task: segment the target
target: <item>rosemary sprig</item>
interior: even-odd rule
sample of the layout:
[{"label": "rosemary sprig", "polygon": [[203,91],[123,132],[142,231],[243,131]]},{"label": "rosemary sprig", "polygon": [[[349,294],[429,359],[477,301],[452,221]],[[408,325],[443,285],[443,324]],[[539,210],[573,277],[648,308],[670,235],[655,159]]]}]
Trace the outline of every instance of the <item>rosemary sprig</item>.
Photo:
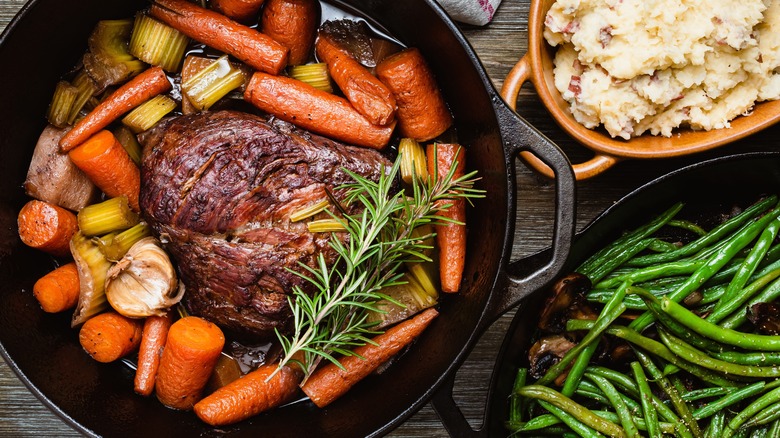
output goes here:
[{"label": "rosemary sprig", "polygon": [[425,181],[413,180],[411,197],[402,192],[391,193],[401,162],[400,156],[388,172],[383,172],[378,181],[373,181],[345,169],[354,182],[343,185],[347,190],[344,203],[359,202],[363,207],[362,213],[355,215],[331,216],[343,224],[350,236],[346,243],[337,238],[330,239],[330,244],[337,254],[337,260],[331,268],[326,264],[324,256],[320,254],[316,268],[303,265],[305,272],[298,274],[314,286],[314,294],[308,295],[299,287],[295,287],[289,300],[293,315],[294,328],[290,336],[276,332],[284,351],[279,368],[295,362],[304,372],[303,385],[323,358],[341,367],[334,354],[355,355],[351,348],[373,342],[366,336],[379,333],[371,330],[374,324],[367,321],[368,311],[379,311],[375,305],[380,299],[394,301],[380,292],[381,288],[401,283],[402,272],[398,269],[406,262],[417,262],[430,259],[423,253],[427,247],[421,239],[413,237],[412,230],[422,224],[452,221],[436,214],[452,205],[446,201],[457,198],[473,198],[483,196],[483,191],[474,188],[476,171],[459,178],[453,178],[454,166],[446,177]]}]

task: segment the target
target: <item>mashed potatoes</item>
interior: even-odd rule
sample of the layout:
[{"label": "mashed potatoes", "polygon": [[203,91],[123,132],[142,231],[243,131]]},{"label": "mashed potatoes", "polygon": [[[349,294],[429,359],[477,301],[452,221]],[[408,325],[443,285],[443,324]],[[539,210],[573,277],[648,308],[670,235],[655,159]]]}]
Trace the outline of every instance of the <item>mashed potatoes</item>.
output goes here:
[{"label": "mashed potatoes", "polygon": [[555,85],[569,104],[575,119],[590,129],[602,124],[612,136],[627,139],[648,132],[657,135],[671,136],[673,129],[680,126],[706,130],[729,127],[730,120],[751,110],[756,101],[780,99],[780,0],[558,0],[546,15],[544,36],[551,45],[560,46],[555,57]]}]

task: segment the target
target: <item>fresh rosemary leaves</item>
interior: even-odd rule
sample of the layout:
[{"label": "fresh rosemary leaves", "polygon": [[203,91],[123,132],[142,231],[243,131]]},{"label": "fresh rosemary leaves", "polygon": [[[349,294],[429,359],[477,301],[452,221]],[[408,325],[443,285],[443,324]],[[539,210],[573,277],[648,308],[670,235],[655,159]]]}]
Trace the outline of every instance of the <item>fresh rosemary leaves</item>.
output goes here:
[{"label": "fresh rosemary leaves", "polygon": [[343,224],[349,234],[346,244],[335,237],[329,241],[337,254],[337,261],[330,268],[321,254],[316,268],[304,266],[306,272],[300,275],[314,286],[314,292],[309,296],[298,287],[294,288],[290,301],[293,314],[293,331],[289,336],[276,331],[284,352],[279,368],[295,362],[305,374],[303,384],[324,358],[341,367],[335,355],[353,355],[352,348],[372,342],[367,336],[376,334],[367,318],[369,311],[378,311],[375,305],[380,299],[391,300],[380,292],[382,288],[399,283],[403,273],[398,270],[406,262],[430,260],[423,252],[428,248],[421,239],[412,237],[412,229],[427,223],[438,223],[449,220],[436,214],[451,205],[447,200],[458,198],[473,198],[483,196],[483,191],[474,188],[476,171],[459,178],[453,178],[454,165],[450,174],[435,181],[413,181],[411,193],[391,193],[401,163],[400,156],[389,172],[385,173],[375,182],[348,171],[354,182],[345,185],[347,192],[344,204],[359,202],[363,207],[362,213],[353,216],[333,217]]}]

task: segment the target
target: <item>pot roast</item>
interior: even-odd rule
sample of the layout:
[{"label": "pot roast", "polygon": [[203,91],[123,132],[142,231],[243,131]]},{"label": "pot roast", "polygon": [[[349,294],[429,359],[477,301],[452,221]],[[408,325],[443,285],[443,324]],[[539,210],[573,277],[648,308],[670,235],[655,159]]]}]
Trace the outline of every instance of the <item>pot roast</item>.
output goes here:
[{"label": "pot roast", "polygon": [[[294,128],[290,125],[239,112],[222,111],[173,118],[161,123],[142,137],[144,145],[140,202],[143,214],[163,242],[176,263],[186,290],[184,302],[189,312],[210,320],[232,333],[259,339],[272,336],[275,328],[284,330],[291,319],[288,296],[295,285],[306,287],[306,282],[289,269],[302,272],[299,262],[313,267],[317,256],[321,251],[331,264],[336,258],[328,243],[330,233],[309,233],[305,221],[290,222],[292,213],[328,198],[327,189],[338,199],[345,194],[336,187],[351,180],[345,169],[375,180],[389,161],[373,150],[344,145]],[[331,204],[330,211],[338,210]]]}]

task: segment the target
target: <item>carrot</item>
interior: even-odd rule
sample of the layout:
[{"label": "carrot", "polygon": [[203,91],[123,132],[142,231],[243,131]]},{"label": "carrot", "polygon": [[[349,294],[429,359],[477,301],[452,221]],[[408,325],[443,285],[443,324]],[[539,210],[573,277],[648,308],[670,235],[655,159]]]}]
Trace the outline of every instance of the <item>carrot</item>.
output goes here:
[{"label": "carrot", "polygon": [[238,22],[245,23],[251,22],[258,14],[265,0],[212,0],[210,4],[213,9]]},{"label": "carrot", "polygon": [[78,223],[76,217],[72,212],[53,204],[44,201],[32,200],[23,206],[18,215],[18,229],[21,240],[29,246],[59,257],[70,255],[70,240],[78,229]]},{"label": "carrot", "polygon": [[[445,223],[435,226],[436,237],[439,250],[439,267],[442,292],[454,293],[459,290],[465,263],[466,243],[466,228],[465,199],[453,199],[445,202],[451,206],[439,212],[440,216],[449,218],[460,223]],[[456,165],[453,178],[464,176],[465,164],[465,154],[460,145],[435,143],[427,146],[428,169],[430,174],[435,175],[437,170],[439,179],[448,174],[453,165]]]},{"label": "carrot", "polygon": [[76,304],[79,297],[80,287],[78,269],[74,261],[63,265],[43,276],[33,285],[33,293],[44,311],[50,313],[56,313],[73,308]]},{"label": "carrot", "polygon": [[198,317],[190,316],[178,320],[169,328],[167,340],[160,361],[155,384],[155,392],[159,400],[166,406],[177,409],[188,410],[199,400],[219,357],[225,342],[225,338],[221,330],[214,324]]},{"label": "carrot", "polygon": [[66,134],[60,139],[59,144],[62,152],[67,152],[83,142],[135,107],[155,96],[171,90],[171,84],[161,67],[151,67],[138,75],[116,90],[82,119]]},{"label": "carrot", "polygon": [[267,379],[278,367],[274,364],[266,364],[223,387],[201,400],[194,407],[194,411],[201,420],[212,426],[222,426],[239,422],[286,402],[296,393],[302,375],[290,367],[284,366],[271,380]]},{"label": "carrot", "polygon": [[391,328],[384,333],[373,338],[376,345],[368,344],[358,347],[353,350],[359,356],[349,356],[342,358],[340,362],[344,369],[340,368],[333,363],[329,363],[315,371],[303,385],[302,389],[317,406],[321,408],[326,406],[344,394],[353,386],[372,372],[420,335],[438,314],[435,309],[430,308],[412,318],[402,322]]},{"label": "carrot", "polygon": [[268,0],[265,4],[263,11],[261,23],[262,32],[290,49],[288,64],[293,65],[305,64],[310,58],[319,20],[319,3],[315,0]]},{"label": "carrot", "polygon": [[393,120],[396,107],[396,100],[388,88],[356,60],[327,37],[321,34],[316,43],[316,51],[319,60],[327,64],[330,75],[355,109],[375,125],[386,125]]},{"label": "carrot", "polygon": [[109,311],[95,316],[87,320],[83,325],[79,333],[79,340],[84,350],[96,361],[104,363],[112,362],[125,356],[137,349],[141,341],[142,327],[142,321],[128,318],[113,311]]},{"label": "carrot", "polygon": [[139,348],[137,367],[134,382],[134,388],[135,392],[141,395],[148,396],[153,392],[161,355],[167,339],[169,329],[173,322],[173,315],[171,311],[162,316],[153,315],[146,318],[143,327],[141,340]]},{"label": "carrot", "polygon": [[376,67],[376,74],[381,81],[386,84],[396,98],[398,108],[396,116],[398,120],[399,129],[402,136],[413,138],[419,141],[426,141],[434,138],[446,131],[452,124],[453,120],[432,73],[420,52],[415,48],[410,48],[397,53],[386,58]]},{"label": "carrot", "polygon": [[268,36],[232,20],[219,13],[202,8],[185,0],[154,0],[150,10],[152,16],[175,28],[189,37],[202,43],[233,56],[255,69],[269,73],[278,74],[287,65],[288,49]]},{"label": "carrot", "polygon": [[130,205],[135,211],[139,211],[140,171],[121,144],[109,130],[103,130],[94,135],[74,149],[69,152],[69,157],[77,167],[83,171],[94,184],[110,197],[127,196]]},{"label": "carrot", "polygon": [[385,126],[373,125],[352,107],[346,99],[334,95],[317,89],[310,85],[288,77],[270,75],[256,72],[252,77],[245,91],[244,98],[258,108],[284,120],[309,130],[338,140],[357,145],[381,149],[389,142],[395,123]]}]

